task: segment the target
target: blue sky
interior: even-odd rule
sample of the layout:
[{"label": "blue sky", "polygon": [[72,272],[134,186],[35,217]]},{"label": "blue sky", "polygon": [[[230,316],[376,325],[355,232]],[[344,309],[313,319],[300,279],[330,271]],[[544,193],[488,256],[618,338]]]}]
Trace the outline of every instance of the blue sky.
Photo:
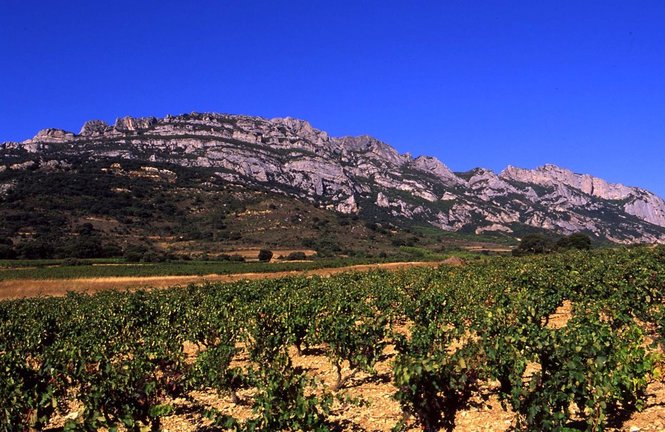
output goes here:
[{"label": "blue sky", "polygon": [[116,117],[173,114],[210,111],[275,117],[288,116],[303,118],[334,136],[370,134],[394,146],[400,151],[437,156],[454,170],[463,171],[479,166],[500,170],[509,164],[531,168],[550,162],[615,182],[644,187],[665,196],[665,24],[665,1],[562,0],[552,1],[316,1],[116,1],[112,2],[0,0],[0,141],[26,139],[42,128],[55,127],[76,131],[89,118],[113,122]]}]

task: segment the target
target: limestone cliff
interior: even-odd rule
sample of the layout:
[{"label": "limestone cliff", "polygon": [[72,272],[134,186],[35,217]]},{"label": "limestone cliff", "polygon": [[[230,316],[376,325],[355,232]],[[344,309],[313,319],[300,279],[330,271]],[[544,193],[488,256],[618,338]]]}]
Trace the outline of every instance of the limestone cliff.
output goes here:
[{"label": "limestone cliff", "polygon": [[109,161],[109,165],[123,159],[139,160],[148,163],[167,163],[208,170],[212,176],[220,181],[267,190],[304,199],[338,212],[355,213],[368,218],[390,218],[403,223],[425,223],[450,231],[461,230],[479,233],[504,233],[516,235],[528,228],[546,229],[561,234],[583,231],[598,237],[621,243],[644,242],[665,242],[665,201],[647,190],[607,182],[586,174],[580,174],[549,164],[532,170],[509,166],[499,174],[480,168],[464,173],[454,173],[438,159],[428,156],[412,157],[408,154],[401,154],[389,145],[369,136],[334,138],[303,120],[288,118],[265,119],[258,117],[204,113],[194,113],[162,118],[119,118],[112,126],[98,120],[86,122],[78,134],[56,129],[43,129],[33,138],[20,143],[11,142],[0,144],[0,175],[0,193],[12,187],[11,172],[18,170],[53,170],[71,166],[71,161]]}]

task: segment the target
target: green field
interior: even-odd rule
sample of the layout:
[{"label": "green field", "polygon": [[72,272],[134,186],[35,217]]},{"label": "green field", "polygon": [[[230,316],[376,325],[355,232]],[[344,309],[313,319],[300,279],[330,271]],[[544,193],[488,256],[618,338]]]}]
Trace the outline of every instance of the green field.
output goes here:
[{"label": "green field", "polygon": [[[0,302],[0,430],[41,429],[60,420],[66,430],[93,430],[123,426],[128,430],[160,430],[164,421],[205,424],[214,430],[358,430],[356,417],[341,423],[338,416],[358,405],[380,410],[387,400],[375,406],[349,392],[366,382],[389,390],[388,397],[401,408],[394,430],[452,430],[473,401],[499,399],[515,430],[603,431],[611,426],[626,429],[625,420],[645,407],[650,385],[660,382],[661,343],[665,340],[665,248],[606,249],[522,258],[492,257],[458,267],[423,268],[397,272],[348,273],[328,278],[288,278],[132,292],[106,292]],[[333,381],[309,374],[308,359],[323,357],[328,361]],[[485,424],[506,428],[488,414]],[[565,305],[565,319],[552,320]],[[647,411],[662,404],[663,400],[652,401]],[[218,399],[197,398],[204,391]],[[393,347],[386,364],[386,347]],[[378,364],[390,369],[379,374]],[[234,413],[244,409],[246,414],[237,418]]]}]

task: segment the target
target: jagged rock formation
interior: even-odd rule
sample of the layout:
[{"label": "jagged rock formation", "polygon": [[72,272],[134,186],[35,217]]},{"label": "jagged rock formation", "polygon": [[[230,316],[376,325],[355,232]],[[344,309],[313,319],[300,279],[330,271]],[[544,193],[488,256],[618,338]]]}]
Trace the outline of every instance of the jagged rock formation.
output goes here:
[{"label": "jagged rock formation", "polygon": [[[583,231],[616,242],[665,242],[665,201],[645,190],[607,182],[589,175],[581,175],[549,164],[532,170],[509,167],[499,174],[480,168],[464,173],[455,173],[434,157],[400,154],[387,144],[368,136],[333,138],[302,120],[290,118],[265,119],[257,117],[214,114],[186,114],[162,118],[119,118],[112,127],[100,120],[85,122],[78,135],[57,129],[44,129],[33,138],[20,143],[9,142],[0,145],[0,174],[6,176],[13,170],[70,169],[73,160],[112,161],[127,159],[174,164],[208,170],[211,178],[240,185],[255,187],[308,200],[326,208],[345,213],[357,213],[366,218],[390,219],[402,223],[427,223],[445,230],[484,233],[492,232],[518,235],[526,229],[542,229],[564,234]],[[11,188],[11,180],[0,182],[0,194]]]}]

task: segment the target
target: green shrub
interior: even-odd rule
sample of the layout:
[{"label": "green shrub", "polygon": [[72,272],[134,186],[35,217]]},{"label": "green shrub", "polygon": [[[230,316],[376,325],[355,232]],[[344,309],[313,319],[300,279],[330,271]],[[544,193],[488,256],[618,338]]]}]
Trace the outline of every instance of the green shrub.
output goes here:
[{"label": "green shrub", "polygon": [[301,251],[297,251],[291,253],[285,257],[285,259],[290,261],[299,260],[303,260],[307,259],[307,257],[305,253]]},{"label": "green shrub", "polygon": [[584,234],[580,233],[576,233],[569,236],[561,238],[556,244],[559,249],[572,249],[587,250],[591,249],[592,243],[591,238]]},{"label": "green shrub", "polygon": [[17,255],[21,258],[26,259],[45,259],[50,258],[53,256],[55,249],[53,245],[46,240],[36,239],[25,242],[19,244],[16,248]]},{"label": "green shrub", "polygon": [[10,246],[5,244],[0,244],[0,259],[14,259],[18,256],[17,255],[16,251]]},{"label": "green shrub", "polygon": [[269,262],[272,259],[273,255],[272,251],[264,249],[260,249],[258,256],[259,261],[265,262]]},{"label": "green shrub", "polygon": [[91,265],[91,262],[89,261],[84,260],[76,258],[67,258],[63,260],[62,265],[65,266],[78,266]]},{"label": "green shrub", "polygon": [[146,246],[142,245],[131,245],[126,247],[123,253],[123,257],[126,261],[131,262],[138,262],[142,261],[143,257],[149,250]]},{"label": "green shrub", "polygon": [[544,254],[553,252],[555,249],[555,245],[551,239],[542,234],[526,234],[521,240],[519,245],[511,252],[515,256],[521,256],[533,254]]}]

